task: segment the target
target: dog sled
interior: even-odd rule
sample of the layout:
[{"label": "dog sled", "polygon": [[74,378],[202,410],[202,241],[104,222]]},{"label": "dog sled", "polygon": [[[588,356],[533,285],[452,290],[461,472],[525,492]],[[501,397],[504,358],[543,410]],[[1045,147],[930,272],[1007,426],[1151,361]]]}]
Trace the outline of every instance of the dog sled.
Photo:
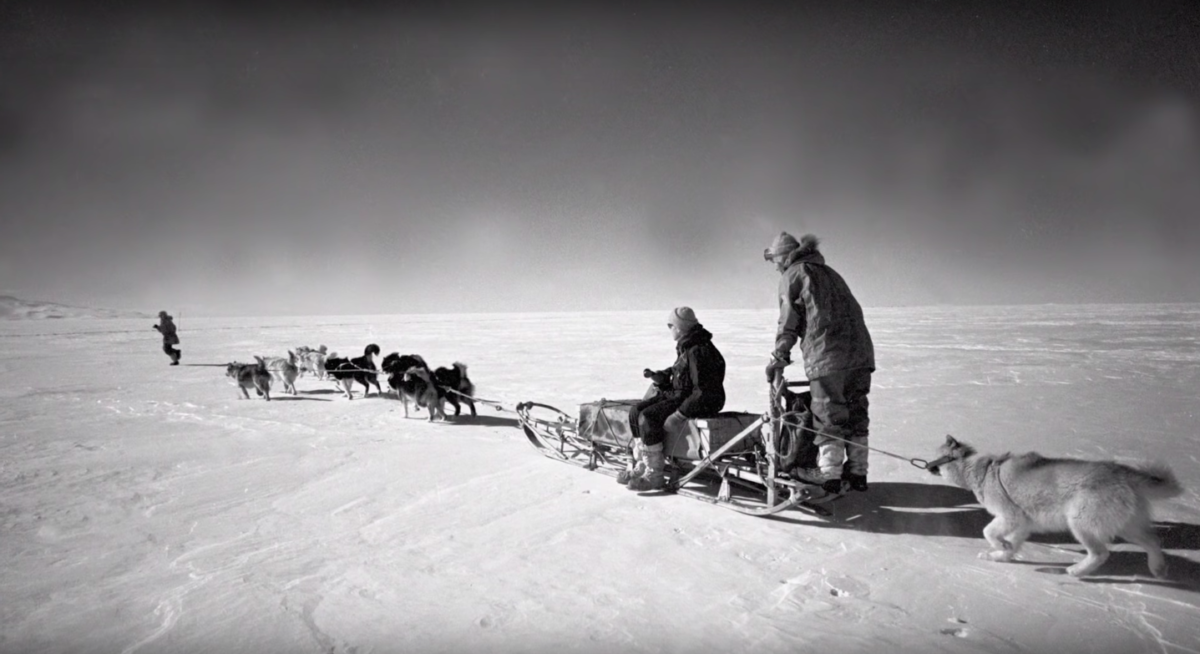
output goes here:
[{"label": "dog sled", "polygon": [[[837,493],[800,479],[794,472],[815,465],[816,453],[807,381],[787,381],[780,377],[772,387],[770,409],[764,414],[728,411],[709,418],[690,418],[677,431],[668,430],[664,443],[667,483],[664,491],[705,501],[752,516],[767,516],[794,509],[822,519],[833,517],[826,505],[846,493],[845,484]],[[545,457],[614,477],[634,468],[634,407],[640,400],[603,400],[581,404],[577,418],[551,405],[534,402],[519,403],[515,409],[520,425],[531,444]]]}]

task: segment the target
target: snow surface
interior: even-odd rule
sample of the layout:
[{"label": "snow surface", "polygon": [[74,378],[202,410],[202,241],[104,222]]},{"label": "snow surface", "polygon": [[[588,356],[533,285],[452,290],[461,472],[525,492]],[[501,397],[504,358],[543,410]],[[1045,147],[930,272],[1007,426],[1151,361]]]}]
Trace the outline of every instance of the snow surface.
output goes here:
[{"label": "snow surface", "polygon": [[[301,377],[298,397],[242,401],[220,367],[194,367],[322,344],[355,355],[373,341],[387,352],[422,353],[434,366],[466,361],[480,396],[505,402],[540,400],[575,412],[581,402],[641,396],[641,369],[669,365],[674,353],[663,312],[209,319],[180,320],[184,366],[170,367],[149,320],[5,321],[0,333],[0,652],[785,652],[1200,652],[1200,415],[1200,305],[1121,305],[868,310],[879,364],[871,396],[873,445],[905,457],[929,458],[948,432],[982,449],[1115,459],[1160,458],[1170,462],[1188,492],[1156,509],[1171,581],[1150,578],[1143,551],[1122,543],[1097,577],[1080,580],[1057,573],[1083,551],[1069,536],[1035,537],[1016,564],[977,560],[987,516],[969,495],[899,459],[872,453],[871,490],[834,503],[838,521],[823,523],[796,512],[779,519],[752,518],[680,496],[640,497],[607,477],[542,458],[505,413],[481,406],[480,417],[442,425],[403,417],[398,401],[374,396],[347,401],[327,382]],[[704,311],[698,313],[728,360],[728,408],[762,412],[767,398],[762,369],[773,338],[774,315],[759,311]]]}]

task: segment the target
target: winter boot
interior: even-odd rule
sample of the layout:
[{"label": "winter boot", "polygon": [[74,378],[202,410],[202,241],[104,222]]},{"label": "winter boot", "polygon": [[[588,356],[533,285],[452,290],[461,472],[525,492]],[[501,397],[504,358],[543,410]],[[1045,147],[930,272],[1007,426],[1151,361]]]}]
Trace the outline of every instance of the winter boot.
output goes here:
[{"label": "winter boot", "polygon": [[651,445],[643,447],[643,459],[646,467],[642,474],[631,479],[628,484],[628,489],[636,491],[663,490],[666,485],[664,470],[665,466],[665,456],[662,443]]},{"label": "winter boot", "polygon": [[860,492],[866,492],[868,488],[867,476],[852,474],[847,472],[842,474],[842,479],[846,481],[849,485],[850,489]]},{"label": "winter boot", "polygon": [[842,468],[845,457],[845,448],[840,441],[832,440],[827,440],[818,446],[818,467],[794,469],[794,474],[797,478],[808,483],[820,486],[827,493],[836,495],[844,493],[849,485],[842,477]]},{"label": "winter boot", "polygon": [[645,473],[646,465],[642,451],[642,447],[639,440],[635,440],[633,445],[632,460],[634,464],[631,470],[627,467],[618,474],[617,480],[619,484],[626,485],[633,479],[641,476]]},{"label": "winter boot", "polygon": [[793,476],[800,480],[821,487],[827,494],[838,495],[844,493],[849,482],[834,474],[828,473],[816,468],[794,468],[792,472]]}]

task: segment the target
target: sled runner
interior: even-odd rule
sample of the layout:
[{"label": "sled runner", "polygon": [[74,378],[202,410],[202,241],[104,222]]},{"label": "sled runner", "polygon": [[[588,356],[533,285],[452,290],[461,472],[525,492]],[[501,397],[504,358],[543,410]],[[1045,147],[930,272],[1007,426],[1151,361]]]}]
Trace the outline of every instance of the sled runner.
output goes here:
[{"label": "sled runner", "polygon": [[[807,381],[787,382],[781,379],[772,389],[771,409],[767,413],[723,412],[714,417],[689,419],[680,430],[667,432],[664,443],[667,479],[666,491],[702,500],[749,515],[769,516],[792,508],[824,519],[833,515],[823,504],[840,497],[844,492],[833,493],[795,477],[792,471],[813,466],[816,457],[808,390],[796,394],[790,389],[809,386]],[[615,477],[634,466],[634,409],[639,400],[601,400],[580,405],[578,419],[553,406],[527,401],[516,406],[519,423],[532,444],[543,456]]]}]

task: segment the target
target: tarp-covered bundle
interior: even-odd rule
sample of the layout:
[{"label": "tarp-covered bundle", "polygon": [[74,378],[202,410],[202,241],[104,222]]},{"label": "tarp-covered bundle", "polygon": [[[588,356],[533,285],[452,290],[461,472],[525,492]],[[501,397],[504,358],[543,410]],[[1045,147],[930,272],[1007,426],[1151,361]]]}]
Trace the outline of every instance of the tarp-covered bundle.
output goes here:
[{"label": "tarp-covered bundle", "polygon": [[[722,446],[759,418],[759,414],[739,412],[724,412],[715,417],[689,419],[681,431],[667,433],[663,448],[668,456],[692,460],[700,459]],[[579,432],[581,436],[591,441],[613,447],[630,448],[637,432],[632,426],[634,408],[640,400],[602,400],[580,405],[579,418]],[[734,453],[751,449],[757,438],[746,438],[738,445]]]}]

